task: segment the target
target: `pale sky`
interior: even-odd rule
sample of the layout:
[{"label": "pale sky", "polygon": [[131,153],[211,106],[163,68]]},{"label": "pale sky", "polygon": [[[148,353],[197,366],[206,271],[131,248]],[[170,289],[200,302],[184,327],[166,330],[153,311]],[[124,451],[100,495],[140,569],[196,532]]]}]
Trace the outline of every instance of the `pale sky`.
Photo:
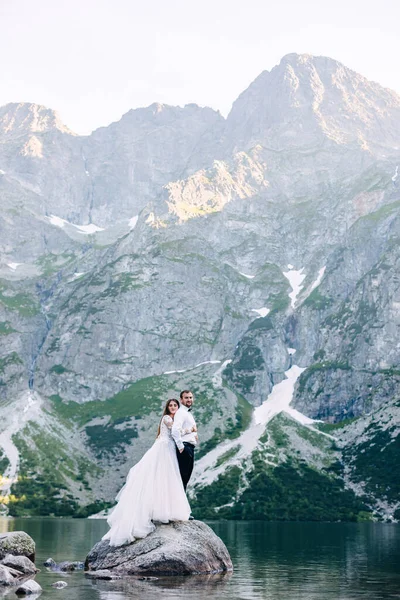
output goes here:
[{"label": "pale sky", "polygon": [[10,102],[35,102],[57,110],[65,124],[78,133],[86,133],[117,120],[130,109],[158,102],[182,106],[191,102],[212,107],[227,115],[234,100],[262,71],[272,69],[285,54],[294,52],[330,56],[371,79],[400,92],[400,4],[399,0],[102,0],[0,0],[0,105]]}]

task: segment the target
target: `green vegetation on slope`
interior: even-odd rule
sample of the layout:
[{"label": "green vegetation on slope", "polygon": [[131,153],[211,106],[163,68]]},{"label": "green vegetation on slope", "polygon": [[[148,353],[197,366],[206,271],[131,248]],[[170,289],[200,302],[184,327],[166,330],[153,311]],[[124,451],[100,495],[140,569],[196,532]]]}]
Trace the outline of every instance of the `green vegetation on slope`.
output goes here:
[{"label": "green vegetation on slope", "polygon": [[201,444],[199,449],[196,454],[196,458],[197,460],[215,448],[220,443],[226,439],[236,439],[249,426],[251,419],[253,408],[242,396],[235,394],[238,401],[235,412],[235,422],[232,417],[227,417],[224,421],[226,425],[225,431],[218,427],[216,427],[212,436],[206,441]]},{"label": "green vegetation on slope", "polygon": [[18,481],[12,486],[9,501],[9,512],[11,516],[43,515],[68,516],[79,514],[80,507],[77,499],[68,491],[69,487],[68,480],[72,479],[80,483],[82,488],[90,490],[89,485],[85,478],[86,474],[98,475],[100,470],[96,465],[82,457],[76,456],[76,452],[54,435],[42,429],[36,425],[27,425],[23,431],[13,436],[13,441],[20,454],[20,467]]},{"label": "green vegetation on slope", "polygon": [[[263,370],[264,366],[264,360],[258,346],[253,342],[251,337],[243,337],[236,349],[233,361],[226,367],[224,374],[229,381],[244,394],[252,389],[256,378],[254,372]],[[255,322],[261,321],[263,325],[269,318],[259,318]]]},{"label": "green vegetation on slope", "polygon": [[[104,401],[91,401],[81,404],[73,402],[64,402],[60,396],[54,395],[50,398],[56,415],[67,426],[75,425],[84,427],[90,443],[98,458],[108,453],[119,453],[127,443],[138,435],[136,423],[128,427],[128,421],[134,418],[138,420],[143,416],[155,413],[160,416],[165,402],[172,388],[180,389],[183,381],[178,373],[142,379],[129,385],[114,396]],[[195,406],[196,420],[200,427],[206,425],[217,415],[223,416],[223,410],[220,400],[221,394],[231,393],[226,387],[222,389],[213,385],[202,370],[193,371],[190,377],[192,381],[191,388],[195,396]],[[247,427],[251,419],[252,407],[243,397],[236,395],[237,402],[236,407],[232,407],[232,415],[224,419],[224,428],[217,427],[211,439],[201,443],[199,455],[203,455],[225,439],[235,439]],[[106,423],[90,425],[92,418],[110,417]],[[126,421],[127,427],[121,427]],[[61,365],[57,365],[58,373]]]},{"label": "green vegetation on slope", "polygon": [[22,364],[22,360],[16,352],[13,352],[0,359],[0,373],[4,371],[5,367],[15,364]]},{"label": "green vegetation on slope", "polygon": [[4,475],[5,472],[10,463],[8,458],[2,450],[0,450],[0,475]]},{"label": "green vegetation on slope", "polygon": [[346,447],[343,452],[344,461],[350,464],[352,468],[351,479],[357,482],[365,482],[365,490],[376,497],[385,498],[390,502],[400,502],[400,478],[395,476],[399,469],[400,457],[400,436],[398,431],[393,427],[382,431],[377,423],[372,423],[364,432],[370,434],[367,440],[360,444]]},{"label": "green vegetation on slope", "polygon": [[107,455],[117,455],[124,451],[125,445],[130,443],[132,439],[138,437],[138,433],[137,426],[120,428],[118,426],[131,419],[120,418],[111,423],[85,426],[85,431],[88,437],[89,444],[92,448],[97,458],[101,458]]},{"label": "green vegetation on slope", "polygon": [[99,400],[91,401],[80,404],[73,402],[64,402],[60,396],[56,395],[51,396],[54,410],[58,416],[66,422],[73,422],[81,426],[88,424],[93,418],[110,416],[112,422],[129,417],[140,416],[154,412],[161,412],[161,408],[163,404],[163,398],[168,390],[168,378],[162,376],[143,379],[129,385],[112,397],[103,401]]},{"label": "green vegetation on slope", "polygon": [[0,336],[6,336],[11,334],[12,333],[16,332],[16,330],[12,328],[11,324],[8,322],[0,322]]},{"label": "green vegetation on slope", "polygon": [[[370,519],[371,515],[364,503],[351,491],[344,489],[343,481],[323,471],[319,472],[302,463],[292,463],[288,461],[272,469],[266,467],[264,461],[255,459],[253,470],[246,475],[248,486],[240,493],[241,473],[240,467],[232,467],[210,485],[196,490],[196,498],[191,502],[193,513],[197,518],[217,518],[277,521],[281,520],[296,521],[357,521]],[[218,511],[214,506],[221,507]]]},{"label": "green vegetation on slope", "polygon": [[8,285],[4,281],[0,281],[0,303],[1,303],[10,310],[16,310],[21,316],[28,317],[35,316],[39,311],[39,305],[36,299],[25,293],[16,292]]}]

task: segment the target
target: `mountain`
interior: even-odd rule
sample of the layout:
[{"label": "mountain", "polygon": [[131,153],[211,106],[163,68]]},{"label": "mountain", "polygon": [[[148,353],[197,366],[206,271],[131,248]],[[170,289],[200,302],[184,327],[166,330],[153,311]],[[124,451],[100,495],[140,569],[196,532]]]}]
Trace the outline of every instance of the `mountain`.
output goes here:
[{"label": "mountain", "polygon": [[264,71],[234,103],[227,120],[227,126],[232,147],[243,149],[259,143],[277,151],[292,148],[301,149],[334,143],[339,146],[359,147],[377,155],[381,152],[395,154],[398,149],[400,105],[400,100],[397,94],[372,82],[330,58],[291,54],[284,57],[279,65],[269,71]]},{"label": "mountain", "polygon": [[8,105],[0,110],[1,263],[0,268],[1,401],[2,429],[0,435],[3,500],[11,514],[89,514],[110,504],[133,461],[138,459],[154,438],[163,401],[190,386],[194,392],[201,440],[191,494],[194,511],[201,517],[355,520],[400,517],[400,496],[394,476],[398,450],[400,369],[397,329],[400,324],[399,230],[400,97],[328,58],[290,54],[269,72],[264,72],[237,98],[227,119],[209,108],[155,105],[127,112],[120,121],[81,137],[66,129],[53,111],[34,105]]}]

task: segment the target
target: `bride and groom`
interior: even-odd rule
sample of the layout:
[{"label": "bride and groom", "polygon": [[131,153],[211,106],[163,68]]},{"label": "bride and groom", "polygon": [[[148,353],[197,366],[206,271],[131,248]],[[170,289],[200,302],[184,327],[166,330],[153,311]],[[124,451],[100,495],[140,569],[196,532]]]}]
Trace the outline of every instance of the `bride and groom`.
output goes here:
[{"label": "bride and groom", "polygon": [[195,447],[198,441],[196,424],[191,412],[194,399],[191,390],[183,390],[180,395],[180,402],[175,399],[167,400],[158,429],[156,441],[137,464],[130,469],[125,484],[116,497],[118,502],[107,519],[110,528],[103,538],[109,540],[110,546],[119,546],[130,543],[136,539],[145,537],[155,529],[154,522],[184,521],[189,519],[191,510],[185,493],[193,468]]}]

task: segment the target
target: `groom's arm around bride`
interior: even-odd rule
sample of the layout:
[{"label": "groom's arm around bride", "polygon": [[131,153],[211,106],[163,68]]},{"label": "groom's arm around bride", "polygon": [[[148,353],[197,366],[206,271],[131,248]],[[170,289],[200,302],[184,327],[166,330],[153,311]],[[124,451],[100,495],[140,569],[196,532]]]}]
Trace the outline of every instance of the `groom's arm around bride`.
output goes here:
[{"label": "groom's arm around bride", "polygon": [[193,393],[189,390],[183,390],[180,395],[181,406],[175,415],[171,433],[177,447],[177,455],[179,468],[183,484],[185,491],[193,469],[194,461],[194,451],[197,444],[197,429],[195,421],[191,413],[191,409],[194,401]]}]

